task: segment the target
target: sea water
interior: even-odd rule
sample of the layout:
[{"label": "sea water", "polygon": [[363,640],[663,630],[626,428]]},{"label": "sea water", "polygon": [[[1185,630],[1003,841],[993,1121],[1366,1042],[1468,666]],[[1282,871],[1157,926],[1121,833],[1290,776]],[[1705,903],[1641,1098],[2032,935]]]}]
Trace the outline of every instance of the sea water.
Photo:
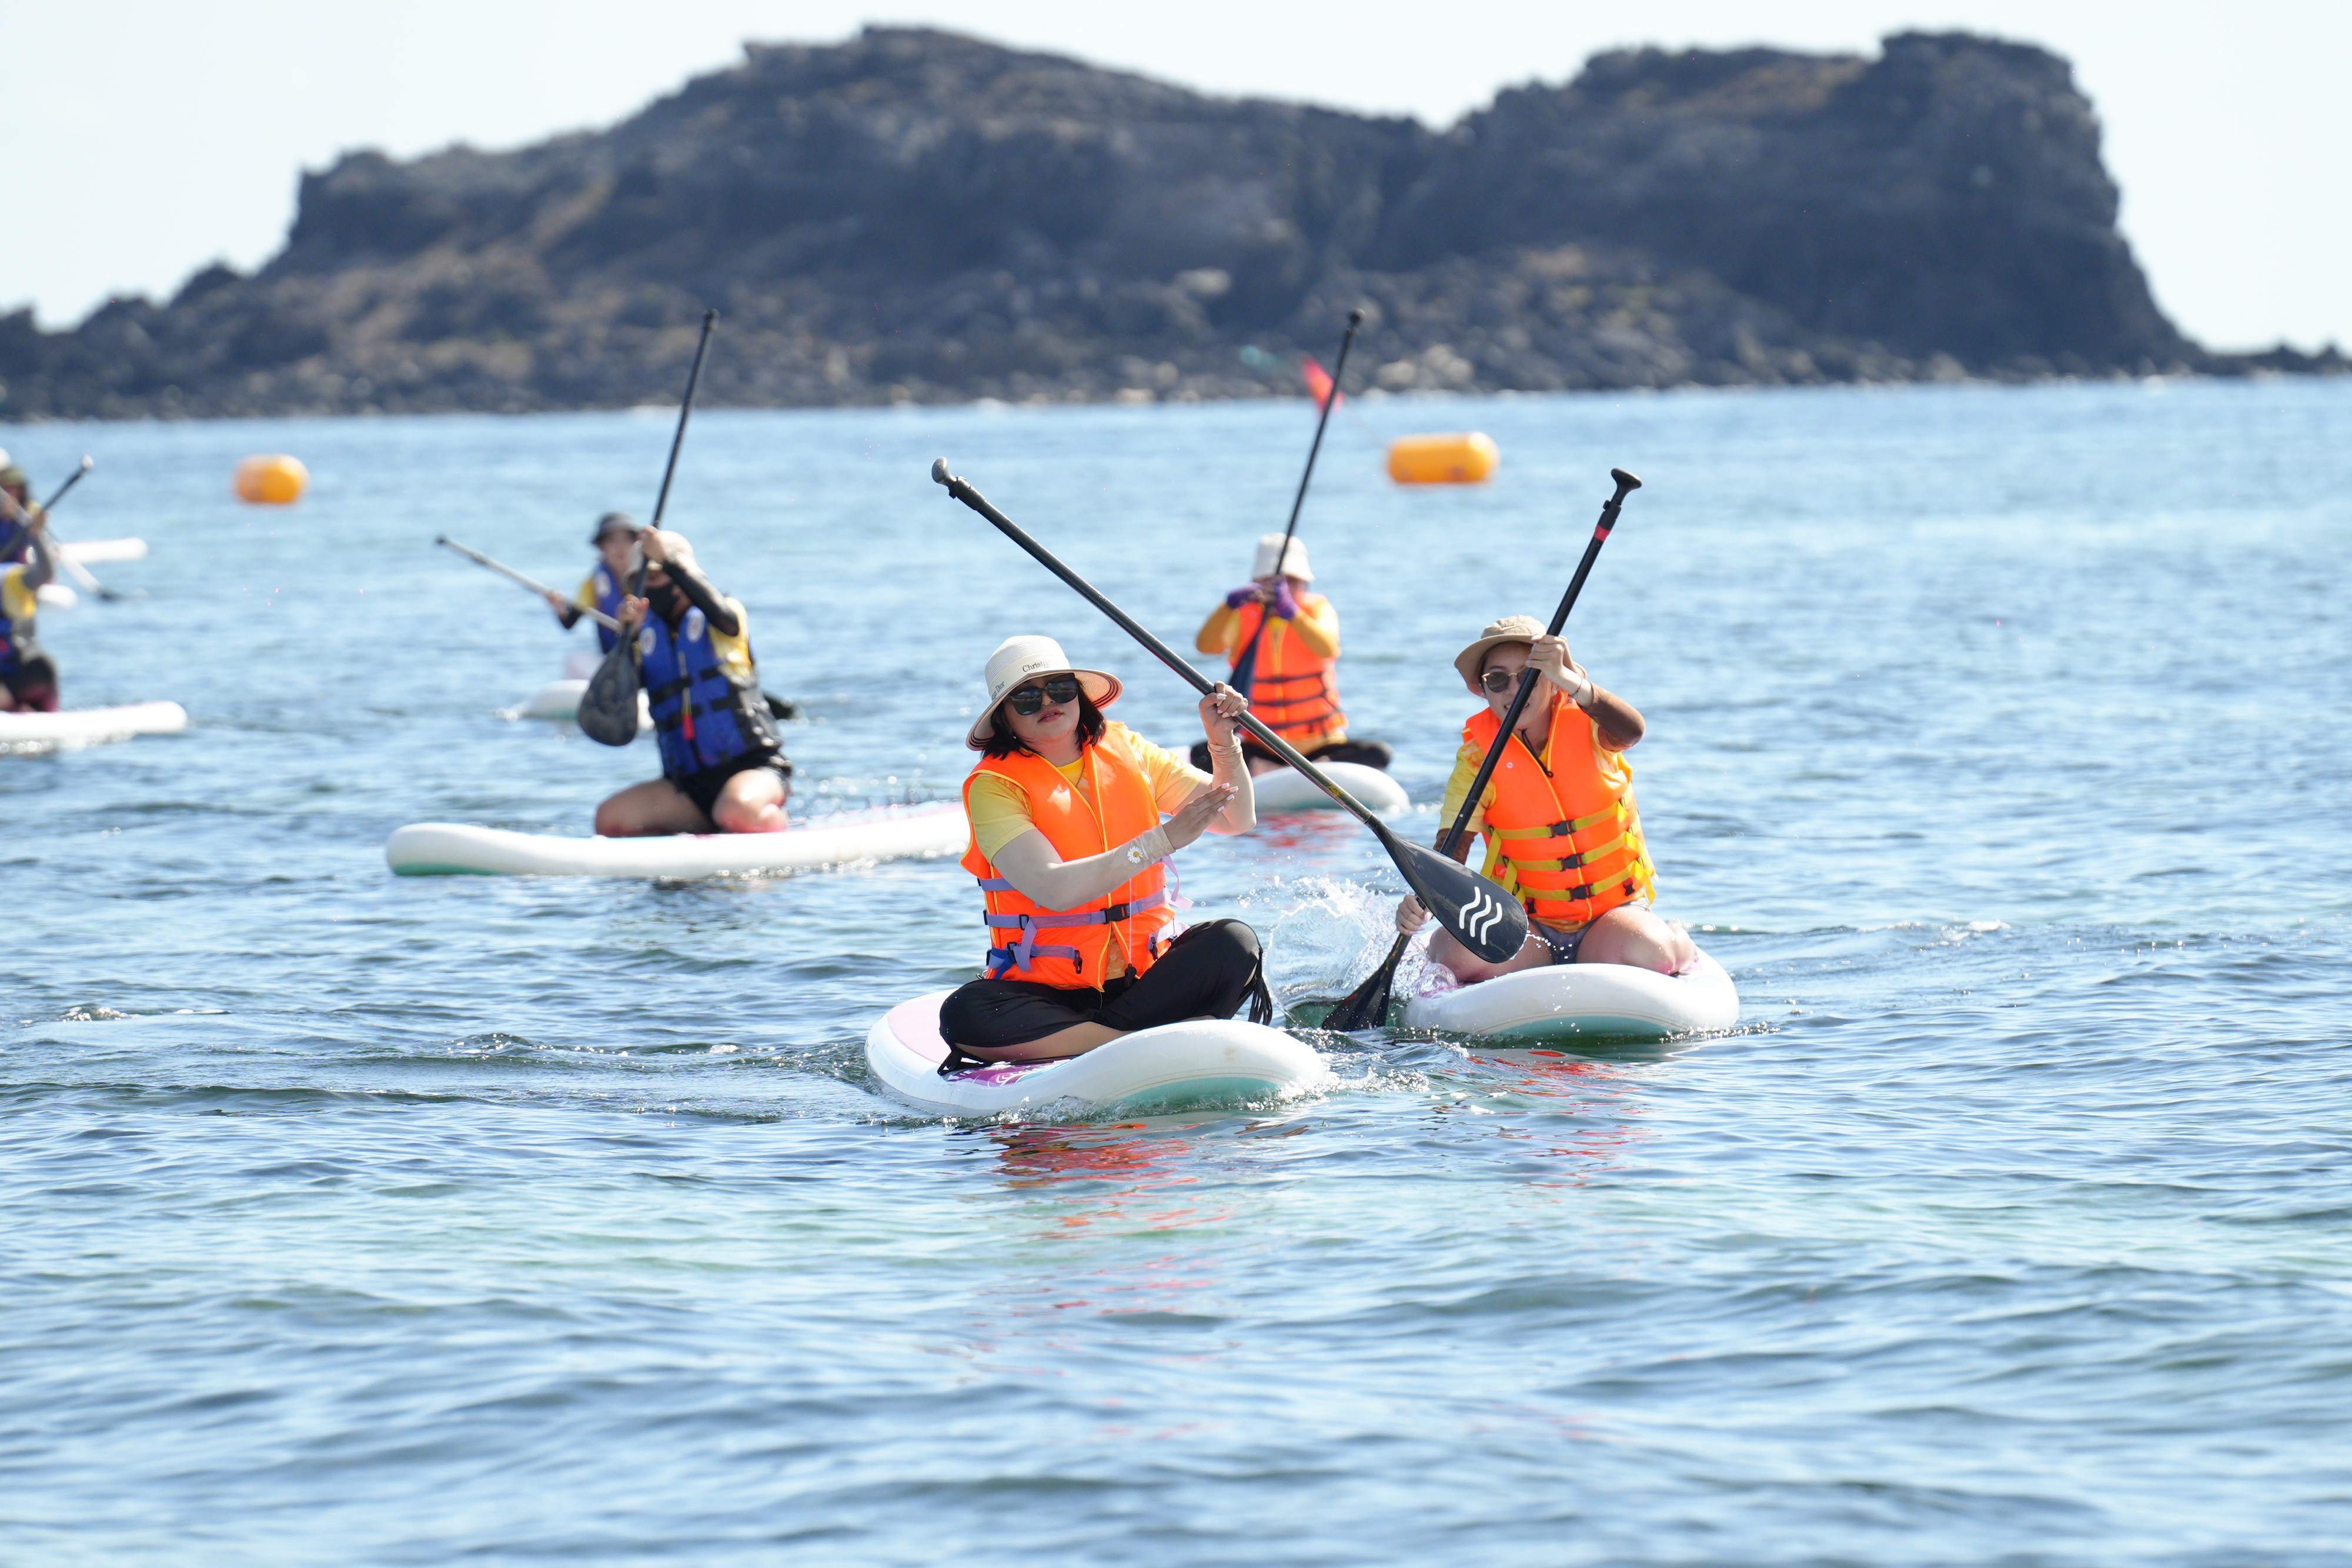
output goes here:
[{"label": "sea water", "polygon": [[[1579,660],[1648,716],[1633,763],[1661,898],[1738,979],[1742,1028],[1685,1047],[1546,1056],[1411,1037],[1321,1038],[1339,1086],[1305,1103],[1150,1118],[956,1124],[914,1115],[877,1093],[859,1046],[877,1013],[976,971],[978,894],[948,860],[730,884],[392,877],[385,835],[425,819],[570,834],[656,758],[504,716],[578,647],[530,597],[432,544],[444,532],[569,588],[599,512],[649,509],[671,429],[665,411],[579,416],[14,427],[0,436],[46,486],[87,450],[100,466],[58,515],[66,537],[144,536],[151,557],[99,570],[131,598],[43,616],[71,706],[177,699],[186,735],[0,762],[8,941],[0,977],[0,1556],[11,1562],[1716,1563],[2343,1563],[2352,1533],[2352,747],[2344,585],[2352,571],[2352,382],[1724,392],[1374,403],[1339,413],[1299,528],[1346,632],[1342,687],[1357,733],[1391,741],[1425,837],[1469,700],[1449,660],[1491,618],[1554,605],[1620,465],[1643,476],[1569,628]],[[1127,683],[1119,717],[1170,744],[1198,733],[1190,691],[926,476],[937,455],[1180,648],[1286,513],[1311,423],[1302,403],[1119,409],[700,413],[669,505],[715,581],[747,603],[766,685],[797,702],[795,810],[955,797],[985,655],[1006,634],[1043,632]],[[1383,948],[1395,875],[1348,819],[1320,812],[1181,856],[1192,912],[1253,921],[1285,998],[1335,994]],[[1505,456],[1485,487],[1400,489],[1381,475],[1382,439],[1460,427],[1488,431]],[[300,455],[316,485],[290,509],[231,500],[232,465],[264,450]]]}]

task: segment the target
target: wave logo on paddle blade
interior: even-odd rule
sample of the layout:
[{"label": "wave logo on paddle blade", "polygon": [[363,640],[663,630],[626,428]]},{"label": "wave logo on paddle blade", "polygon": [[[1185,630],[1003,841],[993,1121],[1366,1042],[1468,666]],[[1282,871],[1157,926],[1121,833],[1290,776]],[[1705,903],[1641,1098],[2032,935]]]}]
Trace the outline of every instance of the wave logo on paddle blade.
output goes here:
[{"label": "wave logo on paddle blade", "polygon": [[1497,922],[1503,918],[1505,907],[1482,888],[1474,890],[1472,901],[1463,907],[1460,916],[1464,932],[1481,944],[1486,943]]}]

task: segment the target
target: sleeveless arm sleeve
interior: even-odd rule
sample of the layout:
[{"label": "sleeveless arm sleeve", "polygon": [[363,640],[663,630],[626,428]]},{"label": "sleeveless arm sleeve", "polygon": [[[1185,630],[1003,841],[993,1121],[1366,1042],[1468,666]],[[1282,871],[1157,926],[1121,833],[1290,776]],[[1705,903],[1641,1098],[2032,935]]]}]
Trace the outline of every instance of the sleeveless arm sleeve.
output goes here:
[{"label": "sleeveless arm sleeve", "polygon": [[673,561],[665,570],[692,604],[702,610],[707,621],[714,631],[727,636],[742,636],[743,625],[735,601],[721,595],[696,566]]}]

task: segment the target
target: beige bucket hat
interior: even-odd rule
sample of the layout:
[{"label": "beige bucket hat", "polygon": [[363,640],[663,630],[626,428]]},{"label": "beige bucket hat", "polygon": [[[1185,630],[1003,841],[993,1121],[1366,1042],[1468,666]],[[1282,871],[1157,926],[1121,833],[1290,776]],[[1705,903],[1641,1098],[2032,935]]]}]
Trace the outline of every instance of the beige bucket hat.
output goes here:
[{"label": "beige bucket hat", "polygon": [[1475,693],[1484,694],[1479,681],[1486,654],[1496,645],[1514,642],[1530,643],[1546,633],[1543,624],[1529,615],[1513,615],[1490,622],[1482,632],[1479,638],[1469,644],[1457,655],[1454,663],[1467,686]]},{"label": "beige bucket hat", "polygon": [[1284,536],[1278,533],[1262,535],[1258,544],[1251,575],[1254,580],[1275,574],[1277,559],[1281,559],[1283,575],[1311,583],[1314,577],[1305,542],[1293,536],[1286,554],[1283,549]]},{"label": "beige bucket hat", "polygon": [[968,745],[979,750],[994,732],[993,719],[999,706],[1012,690],[1041,675],[1067,673],[1078,675],[1083,690],[1097,708],[1108,707],[1122,693],[1121,682],[1108,673],[1074,667],[1056,641],[1042,635],[1018,635],[1007,638],[991,655],[983,670],[988,695],[985,706],[968,731]]}]

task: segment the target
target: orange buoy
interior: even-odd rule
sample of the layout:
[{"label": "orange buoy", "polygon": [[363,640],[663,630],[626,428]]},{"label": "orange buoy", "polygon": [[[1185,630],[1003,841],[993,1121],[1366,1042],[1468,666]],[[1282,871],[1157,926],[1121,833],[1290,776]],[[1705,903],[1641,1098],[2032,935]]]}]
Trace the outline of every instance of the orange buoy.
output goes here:
[{"label": "orange buoy", "polygon": [[305,493],[310,480],[309,469],[297,458],[283,455],[257,455],[241,461],[235,472],[234,486],[237,497],[250,504],[286,505],[295,502]]},{"label": "orange buoy", "polygon": [[1499,451],[1493,440],[1481,432],[1403,436],[1391,444],[1388,452],[1388,472],[1394,482],[1410,485],[1480,483],[1489,478],[1499,462]]}]

